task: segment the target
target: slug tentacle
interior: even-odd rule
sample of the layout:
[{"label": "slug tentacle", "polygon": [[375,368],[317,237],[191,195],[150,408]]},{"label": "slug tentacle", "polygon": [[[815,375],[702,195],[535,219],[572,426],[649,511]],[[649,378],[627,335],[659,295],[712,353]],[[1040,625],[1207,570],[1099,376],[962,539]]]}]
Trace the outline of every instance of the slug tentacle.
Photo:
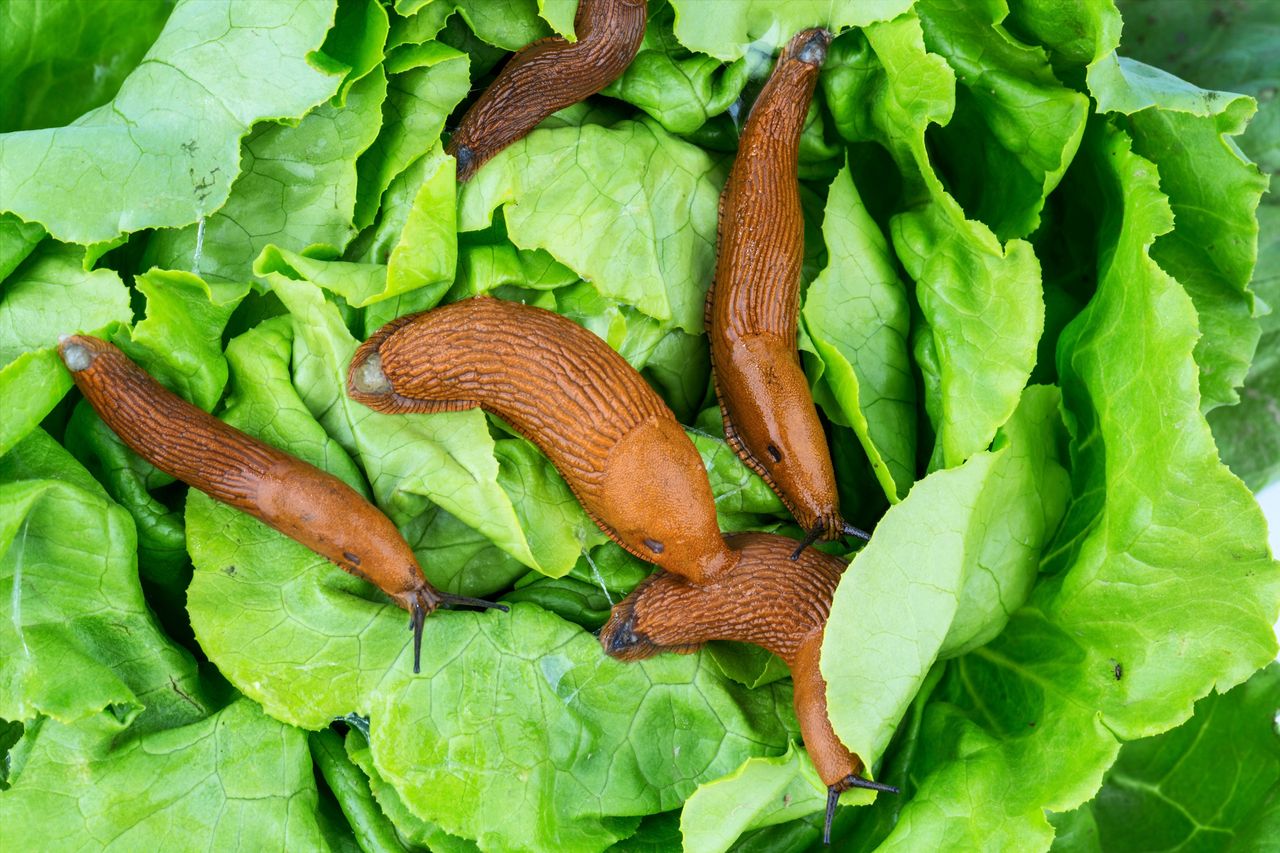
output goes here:
[{"label": "slug tentacle", "polygon": [[819,667],[822,641],[831,601],[846,563],[840,559],[811,549],[803,550],[795,563],[791,559],[795,541],[765,533],[727,534],[725,541],[736,554],[735,569],[700,587],[663,572],[646,579],[622,602],[615,606],[599,638],[608,655],[630,661],[673,649],[688,651],[712,639],[751,642],[777,654],[788,666],[793,676],[795,710],[806,748],[820,776],[835,798],[850,787],[867,787],[887,791],[895,790],[863,778],[864,763],[843,745],[831,727],[826,704],[826,685]]},{"label": "slug tentacle", "polygon": [[219,501],[246,512],[326,558],[348,572],[375,584],[415,619],[415,673],[421,644],[421,620],[452,598],[438,593],[426,580],[412,551],[388,517],[338,478],[226,424],[168,391],[113,345],[93,337],[76,335],[60,338],[58,350],[81,392],[105,422],[133,451],[159,469]]},{"label": "slug tentacle", "polygon": [[620,76],[637,54],[644,35],[647,12],[646,0],[580,0],[575,18],[576,43],[557,36],[536,40],[513,55],[478,100],[469,108],[445,149],[457,158],[457,180],[468,181],[480,167],[502,149],[529,133],[537,124],[551,114],[596,93]]},{"label": "slug tentacle", "polygon": [[752,108],[742,134],[738,152],[720,200],[715,279],[709,293],[706,316],[716,394],[720,403],[727,440],[744,462],[772,488],[809,535],[807,542],[840,537],[849,526],[839,517],[835,474],[826,440],[797,351],[800,272],[803,259],[803,225],[798,184],[798,141],[832,34],[822,28],[800,31],[785,47],[769,79]]},{"label": "slug tentacle", "polygon": [[[699,582],[728,570],[733,560],[720,535],[713,496],[701,457],[663,400],[627,362],[596,335],[560,315],[539,308],[493,298],[475,298],[397,320],[393,329],[382,328],[358,349],[349,367],[348,394],[355,400],[382,412],[439,411],[465,402],[495,414],[538,447],[559,470],[577,499],[602,530],[633,555]],[[386,380],[387,389],[372,394],[361,388],[379,387],[380,378]]]}]

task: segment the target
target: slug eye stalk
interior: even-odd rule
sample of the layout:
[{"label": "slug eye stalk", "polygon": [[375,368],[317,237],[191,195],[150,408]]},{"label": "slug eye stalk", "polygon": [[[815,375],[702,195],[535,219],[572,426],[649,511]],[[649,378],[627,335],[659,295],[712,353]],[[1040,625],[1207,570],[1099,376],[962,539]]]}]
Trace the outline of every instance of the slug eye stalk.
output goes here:
[{"label": "slug eye stalk", "polygon": [[823,845],[829,845],[831,828],[837,804],[840,796],[843,792],[852,788],[861,788],[875,790],[879,792],[898,794],[899,788],[869,780],[852,773],[840,782],[829,786],[826,807],[823,838]]},{"label": "slug eye stalk", "polygon": [[[796,561],[805,549],[823,537],[827,530],[827,523],[820,519],[805,535],[789,558],[792,562]],[[866,541],[870,540],[870,534],[842,520],[837,524],[841,535],[852,536]]]}]

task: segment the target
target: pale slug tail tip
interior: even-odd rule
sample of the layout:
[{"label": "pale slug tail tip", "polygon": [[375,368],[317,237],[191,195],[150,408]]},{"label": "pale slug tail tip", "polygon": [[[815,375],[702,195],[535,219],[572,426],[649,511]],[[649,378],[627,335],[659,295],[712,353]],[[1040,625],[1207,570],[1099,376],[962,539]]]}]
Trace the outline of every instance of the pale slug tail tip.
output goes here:
[{"label": "pale slug tail tip", "polygon": [[351,389],[361,395],[374,396],[383,396],[391,393],[393,389],[382,368],[380,354],[375,351],[354,365],[350,372],[350,385]]},{"label": "pale slug tail tip", "polygon": [[59,354],[68,370],[74,373],[79,372],[89,367],[93,362],[95,355],[90,349],[70,336],[61,336],[59,340]]}]

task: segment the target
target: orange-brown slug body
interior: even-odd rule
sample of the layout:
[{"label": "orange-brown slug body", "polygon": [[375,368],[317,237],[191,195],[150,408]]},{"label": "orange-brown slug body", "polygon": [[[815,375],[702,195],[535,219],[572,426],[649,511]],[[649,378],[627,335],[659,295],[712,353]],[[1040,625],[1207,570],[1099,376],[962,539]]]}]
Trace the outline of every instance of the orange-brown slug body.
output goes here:
[{"label": "orange-brown slug body", "polygon": [[803,30],[788,43],[750,113],[740,139],[739,150],[720,200],[716,274],[708,299],[706,320],[716,387],[728,441],[748,465],[765,479],[808,533],[807,542],[849,534],[867,536],[840,517],[834,470],[826,440],[797,352],[798,299],[803,251],[803,223],[797,178],[799,137],[831,36],[825,29]]},{"label": "orange-brown slug body", "polygon": [[826,686],[819,667],[822,640],[834,593],[846,561],[813,549],[804,549],[793,562],[794,540],[766,533],[743,533],[724,536],[737,557],[734,570],[701,587],[669,574],[657,573],[640,584],[627,599],[615,606],[599,638],[607,654],[623,660],[639,660],[665,651],[687,653],[712,640],[731,640],[752,643],[777,654],[790,668],[794,684],[794,705],[807,751],[828,791],[828,828],[838,794],[855,786],[895,792],[895,788],[863,779],[863,762],[843,745],[832,729],[827,712]]},{"label": "orange-brown slug body", "polygon": [[162,471],[218,500],[249,514],[357,576],[374,583],[414,617],[414,671],[418,672],[423,618],[445,603],[493,607],[489,602],[440,593],[425,580],[415,556],[390,519],[340,479],[220,421],[164,388],[115,346],[97,338],[78,335],[61,338],[58,351],[80,391],[104,421],[137,454]]},{"label": "orange-brown slug body", "polygon": [[647,0],[580,0],[575,19],[576,43],[557,36],[535,41],[514,54],[478,100],[468,109],[445,149],[457,158],[457,180],[466,181],[496,153],[529,133],[537,124],[551,114],[595,94],[621,75],[637,54],[645,32]]},{"label": "orange-brown slug body", "polygon": [[348,375],[348,395],[375,410],[388,413],[457,411],[479,407],[500,417],[539,448],[558,469],[588,514],[609,536],[634,555],[700,583],[729,568],[733,557],[720,535],[711,488],[699,454],[663,400],[627,362],[595,334],[548,310],[481,296],[395,320],[380,329],[355,352]]}]

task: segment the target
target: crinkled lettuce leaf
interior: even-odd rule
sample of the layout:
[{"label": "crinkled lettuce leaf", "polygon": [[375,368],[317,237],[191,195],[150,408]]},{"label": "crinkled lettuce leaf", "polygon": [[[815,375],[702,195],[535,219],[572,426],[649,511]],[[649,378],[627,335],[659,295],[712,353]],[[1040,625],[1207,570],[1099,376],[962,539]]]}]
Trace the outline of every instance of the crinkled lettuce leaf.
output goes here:
[{"label": "crinkled lettuce leaf", "polygon": [[942,58],[926,50],[920,19],[906,13],[892,21],[835,40],[820,82],[839,131],[849,141],[874,140],[889,150],[902,176],[907,210],[892,217],[891,234],[895,253],[915,283],[915,295],[923,315],[913,334],[916,359],[925,373],[925,406],[937,435],[930,467],[953,467],[986,447],[1013,410],[1033,368],[1044,316],[1039,263],[1029,244],[1019,239],[1002,243],[984,223],[969,218],[933,168],[925,138],[930,125],[948,125],[956,108],[956,76]]},{"label": "crinkled lettuce leaf", "polygon": [[1053,850],[1090,851],[1129,849],[1226,849],[1261,850],[1274,841],[1280,815],[1280,743],[1275,728],[1275,717],[1280,704],[1280,664],[1274,663],[1224,694],[1211,694],[1198,702],[1192,719],[1165,734],[1130,742],[1121,749],[1096,798],[1076,811],[1052,817],[1058,833]]},{"label": "crinkled lettuce leaf", "polygon": [[388,76],[386,100],[382,103],[382,126],[377,138],[360,156],[357,162],[359,181],[354,217],[356,228],[364,229],[375,221],[383,194],[394,178],[431,149],[439,137],[447,116],[468,93],[470,61],[467,54],[438,42],[432,41],[396,52],[385,65]]},{"label": "crinkled lettuce leaf", "polygon": [[748,80],[748,66],[745,58],[728,64],[706,53],[690,51],[678,42],[673,32],[675,12],[667,0],[653,0],[649,5],[649,14],[645,36],[637,55],[622,75],[604,89],[602,94],[621,99],[645,111],[671,133],[691,134],[713,117],[724,113],[739,99]]},{"label": "crinkled lettuce leaf", "polygon": [[509,238],[521,250],[543,249],[590,283],[605,297],[625,303],[668,325],[696,335],[702,332],[705,293],[714,271],[718,190],[724,181],[723,169],[706,152],[673,136],[652,120],[620,122],[609,127],[590,124],[537,130],[494,157],[461,191],[458,230],[469,233],[490,226],[495,209],[502,208]]},{"label": "crinkled lettuce leaf", "polygon": [[252,263],[267,244],[277,244],[298,250],[320,243],[334,254],[340,253],[357,233],[353,221],[357,189],[357,157],[371,145],[377,135],[388,80],[380,66],[351,86],[342,106],[327,102],[307,115],[295,126],[269,124],[258,127],[242,144],[241,169],[225,206],[186,229],[157,231],[149,243],[148,260],[162,267],[190,270],[212,281],[247,281],[252,275]]},{"label": "crinkled lettuce leaf", "polygon": [[72,456],[46,433],[37,428],[0,458],[0,506],[0,585],[6,617],[0,621],[0,718],[25,722],[44,716],[68,725],[106,711],[102,724],[117,734],[132,724],[131,733],[188,720],[192,707],[201,715],[207,711],[192,658],[164,635],[144,601],[137,577],[136,537],[132,519]]},{"label": "crinkled lettuce leaf", "polygon": [[899,277],[885,237],[867,211],[846,164],[829,189],[823,231],[829,263],[804,293],[802,312],[803,325],[816,355],[814,397],[832,421],[853,428],[884,493],[892,503],[901,499],[915,478],[916,418],[916,389],[908,352],[910,312],[906,291]]},{"label": "crinkled lettuce leaf", "polygon": [[206,845],[219,849],[332,849],[332,844],[319,823],[317,790],[305,733],[267,717],[254,702],[241,698],[214,714],[178,727],[150,732],[122,743],[115,741],[110,721],[90,720],[73,726],[47,718],[31,728],[19,745],[22,767],[11,789],[0,798],[0,818],[11,837],[38,841],[44,849],[72,850],[86,847],[116,851]]},{"label": "crinkled lettuce leaf", "polygon": [[[456,11],[478,38],[505,51],[516,51],[535,40],[552,34],[550,24],[557,26],[557,31],[567,35],[572,34],[572,13],[566,15],[565,0],[446,0],[396,0],[394,8],[399,16],[422,18],[437,32],[445,20]],[[570,25],[567,30],[558,28],[565,25],[566,17]]]},{"label": "crinkled lettuce leaf", "polygon": [[184,226],[221,208],[239,170],[240,139],[259,120],[297,118],[333,94],[342,79],[319,71],[307,58],[320,47],[334,16],[334,2],[307,0],[241,4],[225,0],[182,0],[170,15],[159,36],[110,102],[81,116],[67,126],[5,134],[0,139],[0,208],[42,225],[58,239],[80,243],[102,243],[144,228]]},{"label": "crinkled lettuce leaf", "polygon": [[808,27],[822,26],[835,31],[850,27],[863,27],[878,21],[887,21],[910,9],[915,0],[866,0],[856,3],[834,3],[829,0],[787,0],[781,3],[768,0],[670,0],[676,13],[675,37],[689,49],[727,61],[739,59],[752,49],[772,55],[797,32]]},{"label": "crinkled lettuce leaf", "polygon": [[947,176],[949,188],[969,215],[987,224],[1000,240],[1029,235],[1038,225],[1040,211],[1048,194],[1057,186],[1078,147],[1090,106],[1086,96],[1064,86],[1055,78],[1045,51],[1015,39],[1002,24],[1009,11],[1006,0],[919,0],[916,5],[928,49],[946,59],[957,79],[955,111],[950,122],[933,133],[933,152]]},{"label": "crinkled lettuce leaf", "polygon": [[0,420],[0,455],[10,449],[48,415],[73,385],[54,349],[59,335],[80,332],[100,333],[132,319],[128,290],[116,272],[104,269],[86,273],[82,263],[84,252],[72,246],[49,242],[32,254],[6,281],[0,294],[0,382],[0,394],[5,411]]},{"label": "crinkled lettuce leaf", "polygon": [[[739,836],[752,830],[784,823],[824,810],[826,806],[827,790],[807,754],[793,745],[783,756],[750,758],[731,774],[700,786],[686,801],[681,813],[681,828],[684,850],[690,853],[721,853],[730,849]],[[861,805],[871,801],[875,795],[869,791],[856,789],[841,797],[843,805]]]},{"label": "crinkled lettuce leaf", "polygon": [[1193,304],[1185,291],[1150,259],[1149,248],[1173,223],[1151,162],[1135,155],[1125,134],[1096,119],[1080,150],[1104,188],[1094,207],[1102,212],[1097,294],[1059,339],[1059,365],[1071,445],[1072,502],[1043,563],[1048,573],[995,641],[951,661],[924,719],[922,745],[911,770],[916,787],[882,849],[911,849],[944,843],[983,847],[1045,847],[1053,835],[1042,810],[1069,810],[1093,796],[1120,747],[1120,740],[1155,735],[1187,719],[1197,698],[1243,681],[1277,652],[1272,628],[1280,596],[1280,574],[1267,552],[1263,517],[1245,487],[1220,464],[1200,408],[1194,346],[1198,334]]},{"label": "crinkled lettuce leaf", "polygon": [[1151,257],[1186,288],[1194,302],[1202,335],[1196,347],[1203,410],[1239,401],[1236,389],[1244,381],[1259,335],[1253,296],[1248,287],[1257,255],[1258,226],[1254,213],[1268,182],[1255,165],[1244,158],[1230,137],[1239,135],[1257,107],[1249,97],[1200,89],[1161,70],[1112,53],[1091,65],[1088,83],[1101,111],[1128,114],[1135,152],[1156,162],[1175,220],[1173,229],[1157,238]]},{"label": "crinkled lettuce leaf", "polygon": [[[188,596],[198,639],[234,684],[279,717],[312,728],[355,710],[369,716],[374,764],[414,813],[450,832],[509,849],[600,849],[634,829],[634,816],[673,808],[701,781],[726,773],[750,755],[782,750],[790,734],[789,690],[779,685],[749,692],[727,681],[702,656],[661,658],[635,666],[606,659],[595,637],[534,606],[517,603],[510,614],[436,613],[426,623],[422,675],[413,675],[404,615],[369,586],[238,512],[193,493],[188,500],[188,538],[198,570]],[[519,781],[525,796],[511,800],[513,780]],[[688,722],[673,730],[668,722],[673,715]]]},{"label": "crinkled lettuce leaf", "polygon": [[870,767],[877,762],[935,660],[979,647],[1000,633],[1011,614],[1025,602],[1037,573],[1041,552],[1056,528],[1070,491],[1066,473],[1056,458],[1059,396],[1055,388],[1034,385],[1024,393],[1022,403],[991,451],[976,455],[959,468],[935,472],[916,484],[905,499],[882,517],[869,544],[855,557],[837,589],[824,637],[821,662],[832,725],[842,741]]},{"label": "crinkled lettuce leaf", "polygon": [[1240,394],[1241,402],[1235,407],[1220,407],[1209,413],[1209,421],[1224,462],[1256,493],[1280,476],[1280,205],[1263,205],[1257,210],[1263,243],[1261,247],[1252,285],[1259,300],[1271,308],[1271,312],[1260,318],[1261,333],[1253,362]]},{"label": "crinkled lettuce leaf", "polygon": [[367,737],[354,725],[348,732],[343,743],[349,759],[366,775],[367,785],[381,811],[392,824],[402,840],[415,847],[442,853],[472,853],[477,849],[474,843],[445,833],[433,824],[414,815],[403,802],[396,790],[382,778],[374,764]]},{"label": "crinkled lettuce leaf", "polygon": [[171,0],[142,0],[125,5],[111,0],[52,0],[48,2],[7,4],[0,34],[0,133],[61,126],[110,100],[161,31],[172,8]]}]

